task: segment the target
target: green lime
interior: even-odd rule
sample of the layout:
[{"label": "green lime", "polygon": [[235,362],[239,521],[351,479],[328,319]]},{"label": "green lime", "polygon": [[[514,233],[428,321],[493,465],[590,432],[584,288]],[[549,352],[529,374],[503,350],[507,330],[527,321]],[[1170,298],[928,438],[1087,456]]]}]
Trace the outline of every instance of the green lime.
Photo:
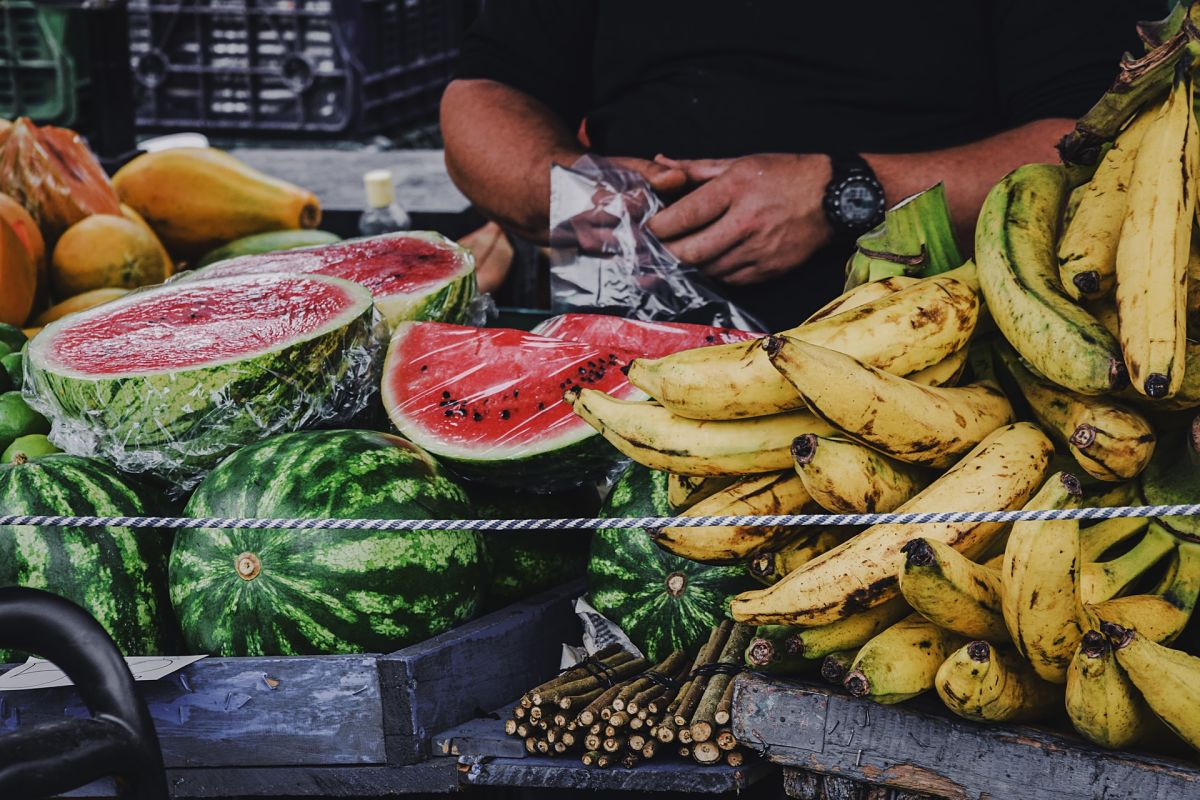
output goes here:
[{"label": "green lime", "polygon": [[23,356],[21,352],[16,352],[0,357],[0,366],[7,375],[12,385],[11,388],[18,389],[21,385],[23,381]]},{"label": "green lime", "polygon": [[44,434],[32,434],[17,438],[0,456],[0,465],[10,464],[14,462],[18,456],[23,456],[25,461],[31,460],[62,451],[53,445]]},{"label": "green lime", "polygon": [[27,405],[18,391],[8,391],[0,395],[0,446],[6,449],[18,438],[31,434],[48,433],[50,428],[48,421],[42,416]]},{"label": "green lime", "polygon": [[6,323],[0,323],[0,342],[7,346],[9,352],[13,352],[21,349],[26,342],[27,338],[20,328]]}]

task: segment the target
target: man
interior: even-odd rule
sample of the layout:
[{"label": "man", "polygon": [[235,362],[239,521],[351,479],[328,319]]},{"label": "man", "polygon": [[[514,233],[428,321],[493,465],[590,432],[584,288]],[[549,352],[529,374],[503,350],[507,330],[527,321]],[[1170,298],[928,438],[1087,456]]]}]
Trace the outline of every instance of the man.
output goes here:
[{"label": "man", "polygon": [[881,220],[883,208],[943,180],[962,246],[971,251],[973,223],[986,193],[1004,174],[1022,163],[1057,160],[1054,144],[1111,84],[1122,51],[1137,49],[1135,21],[1165,15],[1164,3],[1141,0],[946,0],[826,3],[755,0],[491,0],[463,44],[459,72],[442,99],[442,126],[450,175],[478,208],[509,230],[540,242],[547,238],[551,164],[570,165],[588,149],[613,158],[641,173],[670,204],[649,225],[679,259],[702,269],[729,298],[777,329],[796,323],[839,291],[854,238]]}]

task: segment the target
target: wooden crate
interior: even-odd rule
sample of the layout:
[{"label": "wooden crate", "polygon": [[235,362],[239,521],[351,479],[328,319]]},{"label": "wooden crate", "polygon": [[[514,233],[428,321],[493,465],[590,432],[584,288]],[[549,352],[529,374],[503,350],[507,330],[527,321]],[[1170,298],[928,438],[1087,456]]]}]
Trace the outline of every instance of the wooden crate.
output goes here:
[{"label": "wooden crate", "polygon": [[[454,763],[421,764],[429,756],[431,735],[500,705],[558,667],[562,642],[577,641],[580,629],[571,601],[585,590],[581,579],[480,618],[434,638],[390,654],[204,659],[160,681],[138,683],[156,726],[175,797],[385,796],[396,793],[449,791],[458,786]],[[0,734],[46,722],[88,713],[73,688],[0,693]],[[110,797],[107,791],[94,786],[87,791]]]},{"label": "wooden crate", "polygon": [[[805,771],[901,790],[901,796],[921,795],[958,800],[1009,798],[1015,800],[1175,800],[1200,796],[1200,772],[1195,763],[1139,753],[1104,751],[1075,736],[1038,727],[1019,725],[984,726],[955,717],[931,702],[888,706],[875,704],[823,686],[739,676],[733,703],[733,729],[739,740],[778,764],[802,771],[786,776],[794,797],[813,798]],[[886,798],[887,794],[863,792],[861,797]]]}]

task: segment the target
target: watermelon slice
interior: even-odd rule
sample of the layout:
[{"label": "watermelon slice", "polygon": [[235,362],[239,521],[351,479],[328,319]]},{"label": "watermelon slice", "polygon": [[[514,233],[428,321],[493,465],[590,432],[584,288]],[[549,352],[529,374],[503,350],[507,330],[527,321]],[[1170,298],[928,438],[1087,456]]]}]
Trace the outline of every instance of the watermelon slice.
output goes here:
[{"label": "watermelon slice", "polygon": [[547,319],[534,328],[533,332],[546,337],[591,344],[601,347],[620,347],[637,353],[639,357],[659,358],[679,351],[712,345],[726,344],[760,338],[762,334],[733,329],[686,323],[641,321],[601,314],[569,313]]},{"label": "watermelon slice", "polygon": [[382,395],[384,409],[400,433],[455,468],[463,476],[494,485],[548,491],[597,479],[621,460],[620,454],[561,400],[564,390],[577,384],[593,387],[627,400],[646,397],[627,381],[621,369],[636,355],[625,350],[566,342],[512,329],[482,329],[437,323],[402,323],[394,332],[385,362]]},{"label": "watermelon slice", "polygon": [[404,320],[429,320],[459,323],[467,321],[470,305],[477,293],[474,272],[474,259],[468,250],[435,232],[406,232],[295,250],[239,257],[217,263],[188,274],[185,280],[265,273],[307,273],[328,275],[356,282],[370,290],[381,313],[391,327]]},{"label": "watermelon slice", "polygon": [[186,488],[231,451],[270,434],[352,415],[365,406],[373,389],[372,367],[380,344],[371,294],[356,283],[324,276],[258,275],[155,287],[53,322],[29,343],[26,359],[26,396],[52,423],[51,441],[70,453],[103,456],[129,472],[148,471]]}]

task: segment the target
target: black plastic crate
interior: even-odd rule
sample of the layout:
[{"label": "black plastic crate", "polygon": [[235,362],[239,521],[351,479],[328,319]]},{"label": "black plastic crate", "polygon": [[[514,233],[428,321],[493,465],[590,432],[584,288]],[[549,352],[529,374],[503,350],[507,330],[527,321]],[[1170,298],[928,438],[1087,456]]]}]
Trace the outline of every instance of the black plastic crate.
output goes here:
[{"label": "black plastic crate", "polygon": [[144,128],[278,133],[337,134],[397,133],[436,119],[439,98],[451,75],[462,34],[478,7],[478,0],[129,0],[130,57],[134,68],[137,124]]}]

